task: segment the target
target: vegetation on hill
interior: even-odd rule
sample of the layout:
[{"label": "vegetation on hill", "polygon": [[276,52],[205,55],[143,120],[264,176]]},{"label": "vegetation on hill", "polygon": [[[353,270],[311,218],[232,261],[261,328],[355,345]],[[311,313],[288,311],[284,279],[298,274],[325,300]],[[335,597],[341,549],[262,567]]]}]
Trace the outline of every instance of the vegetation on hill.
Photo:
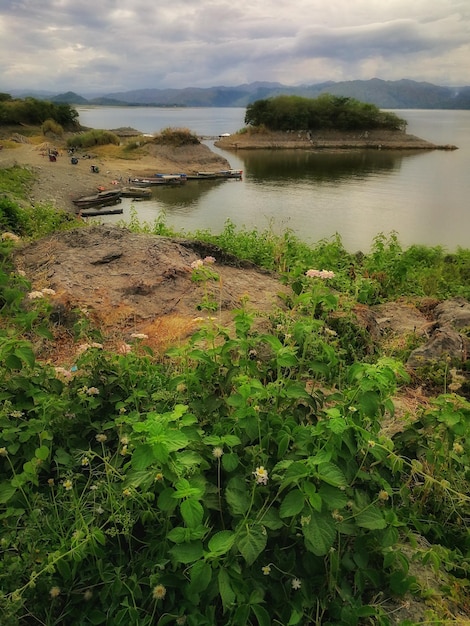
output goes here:
[{"label": "vegetation on hill", "polygon": [[47,120],[51,120],[67,129],[74,129],[78,127],[78,112],[68,104],[64,103],[55,104],[51,102],[30,97],[24,99],[14,98],[9,94],[3,93],[0,96],[0,126],[17,125],[41,125]]},{"label": "vegetation on hill", "polygon": [[[426,605],[418,623],[451,623],[455,607],[466,608],[470,568],[469,428],[470,410],[468,383],[456,384],[466,363],[445,361],[434,368],[433,397],[401,418],[399,432],[388,435],[383,426],[396,419],[394,397],[408,386],[424,384],[404,368],[404,360],[419,340],[413,333],[391,352],[376,344],[354,316],[358,303],[383,301],[399,294],[434,297],[470,296],[470,257],[467,249],[450,256],[439,248],[413,247],[405,252],[395,237],[377,236],[370,255],[348,255],[337,238],[308,247],[290,234],[236,230],[229,224],[219,236],[205,232],[194,235],[265,268],[276,271],[293,290],[281,307],[260,318],[243,301],[233,313],[233,327],[220,327],[216,318],[221,290],[217,258],[205,257],[188,266],[186,276],[203,287],[204,296],[194,313],[209,312],[208,320],[190,340],[160,355],[147,348],[144,335],[132,334],[119,351],[104,349],[107,338],[92,322],[88,312],[56,305],[44,271],[44,283],[34,287],[12,261],[16,235],[35,236],[11,208],[3,206],[0,224],[11,232],[0,241],[0,517],[2,524],[0,571],[2,626],[73,624],[230,626],[317,625],[329,626],[392,625],[401,606],[419,599]],[[51,351],[60,354],[62,337],[75,339],[74,360],[51,365]],[[161,220],[143,229],[153,234],[174,235]],[[10,192],[19,197],[28,181],[17,172]],[[164,277],[174,298],[171,263]],[[429,586],[431,572],[438,572],[436,589]],[[44,218],[38,221],[54,230],[59,226]],[[417,574],[417,566],[430,568],[422,579]]]},{"label": "vegetation on hill", "polygon": [[280,96],[270,99],[258,100],[247,106],[245,118],[245,123],[250,126],[258,127],[262,126],[272,131],[337,129],[346,131],[379,129],[392,130],[405,130],[407,122],[392,113],[382,111],[372,104],[360,102],[355,99],[324,94],[314,99],[305,98],[297,96]]}]

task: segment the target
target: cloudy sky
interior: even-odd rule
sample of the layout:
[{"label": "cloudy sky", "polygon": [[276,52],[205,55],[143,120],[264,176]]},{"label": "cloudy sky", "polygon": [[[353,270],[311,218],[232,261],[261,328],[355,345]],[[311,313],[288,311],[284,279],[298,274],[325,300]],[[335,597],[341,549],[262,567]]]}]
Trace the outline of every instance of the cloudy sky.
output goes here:
[{"label": "cloudy sky", "polygon": [[313,84],[329,80],[335,81],[376,78],[395,80],[403,78],[452,86],[470,85],[470,0],[291,0],[285,2],[269,0],[0,0],[0,91],[42,89],[58,93],[71,90],[84,95],[144,88],[166,88],[230,86],[257,81],[275,81],[290,85]]}]

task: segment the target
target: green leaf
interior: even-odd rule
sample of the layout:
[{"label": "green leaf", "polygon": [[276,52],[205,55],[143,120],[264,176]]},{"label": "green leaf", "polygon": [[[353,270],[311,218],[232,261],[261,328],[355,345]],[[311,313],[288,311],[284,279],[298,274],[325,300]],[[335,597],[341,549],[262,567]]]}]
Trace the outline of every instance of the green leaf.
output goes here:
[{"label": "green leaf", "polygon": [[135,451],[133,452],[131,461],[132,467],[138,470],[144,470],[151,464],[155,461],[155,459],[152,448],[149,444],[143,444],[136,447]]},{"label": "green leaf", "polygon": [[291,517],[301,512],[304,507],[305,501],[304,495],[300,489],[292,489],[286,496],[280,506],[279,512],[280,518]]},{"label": "green leaf", "polygon": [[270,616],[268,612],[265,608],[258,604],[252,604],[251,608],[258,622],[258,626],[271,626],[272,622]]},{"label": "green leaf", "polygon": [[0,504],[4,504],[10,500],[13,496],[15,494],[16,490],[15,486],[9,483],[4,483],[0,484]]},{"label": "green leaf", "polygon": [[170,552],[176,562],[183,563],[187,564],[198,560],[202,558],[203,554],[203,547],[201,541],[197,540],[189,543],[179,544],[170,549]]},{"label": "green leaf", "polygon": [[35,450],[35,457],[43,461],[47,460],[47,459],[49,455],[49,449],[47,446],[43,445],[44,446],[41,446]]},{"label": "green leaf", "polygon": [[381,511],[376,507],[370,506],[359,513],[355,517],[356,524],[361,527],[366,528],[370,530],[378,530],[386,528],[386,522]]},{"label": "green leaf", "polygon": [[173,497],[178,499],[191,498],[201,498],[204,494],[204,489],[190,482],[186,479],[182,478],[175,483],[176,490]]},{"label": "green leaf", "polygon": [[199,501],[193,498],[189,498],[181,502],[180,507],[181,514],[185,522],[188,527],[196,527],[202,523],[203,519],[204,511],[203,507]]},{"label": "green leaf", "polygon": [[237,454],[235,453],[227,453],[229,454],[224,454],[222,457],[222,465],[225,471],[230,472],[236,469],[239,464],[239,458]]},{"label": "green leaf", "polygon": [[245,525],[238,534],[237,543],[237,547],[248,565],[252,565],[259,555],[265,548],[267,543],[267,534],[265,528],[260,525],[247,526]]},{"label": "green leaf", "polygon": [[333,486],[338,487],[346,487],[348,484],[346,479],[343,473],[337,466],[332,463],[323,463],[318,466],[318,475],[321,480]]},{"label": "green leaf", "polygon": [[198,561],[191,567],[190,574],[190,589],[189,589],[191,593],[200,593],[204,591],[209,585],[211,581],[212,575],[212,569],[210,565],[204,561]]},{"label": "green leaf", "polygon": [[328,510],[341,509],[345,507],[348,501],[348,497],[346,493],[337,488],[327,484],[322,484],[319,490],[319,493]]},{"label": "green leaf", "polygon": [[322,515],[312,511],[309,523],[302,527],[303,532],[307,549],[312,552],[317,556],[322,556],[327,554],[333,545],[336,538],[336,532],[335,523],[330,515]]},{"label": "green leaf", "polygon": [[208,549],[210,550],[211,556],[219,556],[224,554],[228,552],[232,547],[235,541],[236,536],[234,532],[226,530],[215,533],[211,538],[208,543]]},{"label": "green leaf", "polygon": [[171,512],[176,508],[177,504],[174,497],[174,490],[171,488],[166,488],[159,496],[157,502],[158,508],[162,511],[167,512]]},{"label": "green leaf", "polygon": [[238,478],[230,480],[226,489],[225,490],[225,497],[232,515],[244,515],[248,510],[251,502],[249,493],[247,492],[245,482]]},{"label": "green leaf", "polygon": [[234,592],[230,584],[230,579],[229,575],[225,569],[220,569],[218,576],[218,584],[220,596],[221,596],[224,613],[235,601],[236,597]]}]

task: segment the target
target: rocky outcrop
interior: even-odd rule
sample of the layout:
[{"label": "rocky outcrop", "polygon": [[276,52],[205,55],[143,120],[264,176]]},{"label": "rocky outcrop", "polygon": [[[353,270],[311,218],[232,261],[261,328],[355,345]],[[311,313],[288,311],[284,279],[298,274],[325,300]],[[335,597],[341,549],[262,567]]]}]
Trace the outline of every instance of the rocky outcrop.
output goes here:
[{"label": "rocky outcrop", "polygon": [[461,332],[465,327],[470,328],[470,303],[462,298],[455,298],[443,302],[436,307],[434,312],[435,318],[435,324],[434,329],[428,341],[423,345],[414,350],[410,355],[407,362],[408,367],[415,368],[449,358],[454,362],[464,364],[470,352],[470,339],[465,333]]}]

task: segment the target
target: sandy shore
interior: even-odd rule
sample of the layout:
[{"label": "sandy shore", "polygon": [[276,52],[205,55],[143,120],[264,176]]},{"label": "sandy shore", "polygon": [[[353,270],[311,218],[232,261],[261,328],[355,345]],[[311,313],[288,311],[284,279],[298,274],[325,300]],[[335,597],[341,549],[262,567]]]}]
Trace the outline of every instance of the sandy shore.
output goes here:
[{"label": "sandy shore", "polygon": [[252,132],[238,133],[222,138],[214,144],[218,147],[228,150],[259,149],[297,149],[327,151],[376,149],[387,150],[454,150],[457,146],[447,145],[437,145],[415,136],[401,131],[374,130],[368,131],[349,131],[321,130],[322,131],[258,132]]},{"label": "sandy shore", "polygon": [[[77,154],[78,164],[71,164],[71,157],[64,148],[47,140],[38,144],[4,141],[0,142],[4,146],[0,151],[0,168],[7,168],[17,166],[30,168],[35,174],[35,181],[30,191],[28,200],[32,203],[50,202],[58,208],[75,211],[72,200],[84,195],[93,194],[101,187],[108,189],[128,184],[129,180],[136,176],[143,176],[158,172],[164,173],[181,172],[190,173],[205,169],[226,169],[230,167],[228,161],[217,155],[203,144],[173,149],[166,146],[149,146],[149,152],[131,160],[94,155],[90,158],[85,154]],[[48,148],[55,145],[60,152],[55,162],[49,161]],[[99,172],[94,174],[91,170],[92,165],[98,167]]]}]

